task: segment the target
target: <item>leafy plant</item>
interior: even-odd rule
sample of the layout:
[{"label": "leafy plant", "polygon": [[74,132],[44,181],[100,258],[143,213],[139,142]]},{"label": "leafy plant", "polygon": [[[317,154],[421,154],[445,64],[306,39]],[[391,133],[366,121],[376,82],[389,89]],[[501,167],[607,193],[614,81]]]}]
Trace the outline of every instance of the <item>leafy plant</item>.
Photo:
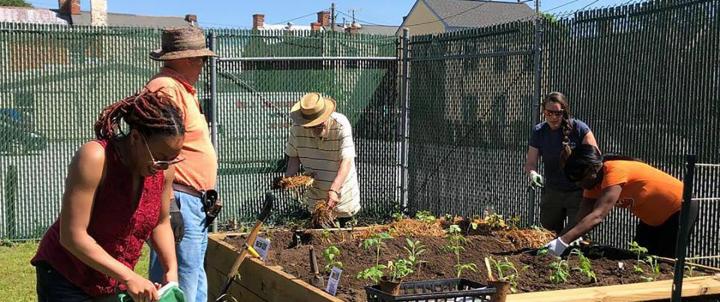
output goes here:
[{"label": "leafy plant", "polygon": [[374,283],[378,283],[380,280],[384,275],[384,270],[388,267],[385,265],[380,264],[373,266],[362,271],[357,274],[356,278],[359,279],[371,280]]},{"label": "leafy plant", "polygon": [[566,260],[564,260],[560,257],[556,257],[556,261],[551,263],[550,267],[553,271],[550,277],[550,281],[556,284],[563,283],[567,282],[567,278],[569,277],[569,266]]},{"label": "leafy plant", "polygon": [[650,276],[643,276],[642,278],[646,281],[653,281],[657,279],[660,275],[661,274],[660,270],[660,266],[657,260],[657,257],[653,256],[647,256],[644,260],[640,260],[640,262],[645,263],[650,269]]},{"label": "leafy plant", "polygon": [[694,271],[695,267],[691,265],[685,267],[685,270],[687,270],[687,274],[686,272],[685,277],[693,277],[694,275]]},{"label": "leafy plant", "polygon": [[477,266],[473,263],[461,263],[461,259],[460,255],[465,249],[463,245],[467,240],[462,234],[460,227],[455,223],[448,228],[447,232],[447,236],[448,244],[444,247],[446,251],[453,253],[455,255],[456,261],[455,267],[457,274],[457,278],[460,278],[464,270],[468,270],[477,271]]},{"label": "leafy plant", "polygon": [[[517,284],[519,277],[520,271],[518,270],[513,262],[509,261],[507,257],[504,258],[504,260],[496,260],[491,257],[486,259],[492,264],[497,276],[497,280],[509,282],[511,286],[511,292],[513,293],[517,292]],[[524,270],[528,268],[528,266],[524,266],[521,270],[525,271]]]},{"label": "leafy plant", "polygon": [[341,252],[339,248],[334,245],[332,245],[327,247],[327,248],[323,250],[323,256],[326,262],[325,269],[326,273],[331,271],[333,267],[343,268],[343,266],[342,262],[338,261],[337,259],[341,254]]},{"label": "leafy plant", "polygon": [[507,225],[504,219],[503,220],[503,216],[496,213],[491,213],[493,214],[490,214],[485,217],[485,221],[491,228],[498,229],[503,229],[507,227]]},{"label": "leafy plant", "polygon": [[630,244],[629,250],[637,255],[637,260],[640,261],[640,257],[643,255],[647,254],[648,252],[647,248],[641,246],[635,241],[631,241]]},{"label": "leafy plant", "polygon": [[394,261],[388,261],[387,269],[388,269],[391,282],[397,282],[401,280],[405,277],[414,272],[412,264],[408,260],[400,258]]},{"label": "leafy plant", "polygon": [[578,258],[578,267],[575,268],[578,270],[589,279],[593,281],[593,282],[597,282],[597,278],[596,274],[592,269],[592,265],[590,259],[584,256],[584,254],[578,249],[574,249],[571,251],[571,255],[576,255]]},{"label": "leafy plant", "polygon": [[331,232],[327,229],[323,229],[321,233],[321,235],[322,239],[329,243],[331,242],[330,238],[331,236]]},{"label": "leafy plant", "polygon": [[521,219],[522,218],[518,215],[514,216],[511,216],[511,217],[507,219],[507,225],[512,229],[518,229],[520,224]]},{"label": "leafy plant", "polygon": [[399,221],[405,218],[405,215],[401,212],[397,212],[392,214],[392,217],[394,221]]},{"label": "leafy plant", "polygon": [[384,246],[384,242],[382,241],[393,238],[390,234],[386,232],[381,232],[383,233],[379,233],[373,234],[370,238],[363,240],[363,248],[368,249],[375,247],[376,249],[376,266],[379,265],[381,247]]},{"label": "leafy plant", "polygon": [[435,222],[436,221],[436,217],[429,211],[423,210],[425,211],[418,211],[416,214],[416,219],[417,219],[423,222],[428,223],[430,224]]},{"label": "leafy plant", "polygon": [[407,251],[408,255],[407,260],[410,262],[412,267],[416,267],[421,264],[428,261],[420,260],[419,256],[425,252],[426,252],[426,246],[422,244],[419,240],[413,240],[409,238],[406,238],[406,245],[408,246],[402,247]]}]

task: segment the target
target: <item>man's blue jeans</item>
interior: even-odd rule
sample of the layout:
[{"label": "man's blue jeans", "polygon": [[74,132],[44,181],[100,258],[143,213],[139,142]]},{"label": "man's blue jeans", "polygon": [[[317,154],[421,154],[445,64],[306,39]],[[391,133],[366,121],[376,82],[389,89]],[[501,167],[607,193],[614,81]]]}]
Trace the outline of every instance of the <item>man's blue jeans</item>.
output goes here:
[{"label": "man's blue jeans", "polygon": [[[205,225],[205,213],[200,198],[178,191],[174,191],[174,195],[180,204],[180,209],[184,223],[184,236],[181,242],[176,246],[176,250],[178,262],[178,271],[179,285],[185,295],[185,302],[207,302],[207,279],[204,267],[204,260],[208,242],[208,234]],[[149,279],[154,282],[162,283],[165,271],[155,252],[151,248],[150,259]]]}]

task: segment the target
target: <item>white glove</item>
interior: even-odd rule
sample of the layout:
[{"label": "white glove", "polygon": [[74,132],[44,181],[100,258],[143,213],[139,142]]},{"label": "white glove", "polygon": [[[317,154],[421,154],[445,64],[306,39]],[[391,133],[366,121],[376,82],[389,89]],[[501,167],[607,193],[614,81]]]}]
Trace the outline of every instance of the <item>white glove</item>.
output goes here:
[{"label": "white glove", "polygon": [[543,247],[547,248],[549,254],[556,256],[561,256],[565,250],[568,246],[568,244],[562,241],[560,237],[558,237],[547,244]]},{"label": "white glove", "polygon": [[538,188],[543,188],[544,186],[544,179],[542,175],[533,170],[532,169],[530,172],[530,182],[531,186]]}]

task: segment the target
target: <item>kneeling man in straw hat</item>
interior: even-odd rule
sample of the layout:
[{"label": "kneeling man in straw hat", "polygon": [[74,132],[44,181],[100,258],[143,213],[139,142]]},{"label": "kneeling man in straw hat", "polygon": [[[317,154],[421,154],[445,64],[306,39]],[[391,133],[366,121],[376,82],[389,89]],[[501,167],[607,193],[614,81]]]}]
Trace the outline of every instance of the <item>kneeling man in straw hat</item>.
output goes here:
[{"label": "kneeling man in straw hat", "polygon": [[354,214],[360,210],[360,193],[354,159],[356,155],[352,134],[351,124],[346,116],[335,111],[336,103],[332,98],[325,97],[318,93],[313,92],[305,95],[292,108],[290,114],[293,121],[285,148],[285,152],[289,157],[285,176],[293,176],[298,173],[301,163],[306,173],[313,175],[314,179],[313,185],[305,193],[313,210],[315,201],[326,200],[340,223],[340,227],[344,227]]}]

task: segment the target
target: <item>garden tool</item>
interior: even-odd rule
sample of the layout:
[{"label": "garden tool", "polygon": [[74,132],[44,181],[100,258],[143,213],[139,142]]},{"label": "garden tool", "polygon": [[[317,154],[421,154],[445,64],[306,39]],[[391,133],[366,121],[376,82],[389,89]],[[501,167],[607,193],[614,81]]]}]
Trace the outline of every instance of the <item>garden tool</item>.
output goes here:
[{"label": "garden tool", "polygon": [[244,259],[248,257],[248,256],[259,257],[258,253],[252,248],[252,246],[256,239],[264,222],[270,215],[275,198],[274,194],[268,191],[265,195],[264,205],[262,210],[258,217],[255,225],[247,237],[243,249],[235,260],[234,264],[231,267],[227,276],[227,281],[215,302],[236,301],[236,299],[227,293],[231,284],[238,276],[238,270]]},{"label": "garden tool", "polygon": [[521,249],[510,251],[499,252],[493,253],[493,255],[506,256],[522,254],[529,254],[534,256],[538,254],[538,251],[543,248],[521,248]]},{"label": "garden tool", "polygon": [[325,285],[324,279],[322,275],[320,275],[318,267],[317,260],[314,250],[315,249],[311,246],[309,251],[311,270],[313,274],[313,276],[310,281],[311,281],[311,285],[312,285],[318,288],[324,289]]}]

